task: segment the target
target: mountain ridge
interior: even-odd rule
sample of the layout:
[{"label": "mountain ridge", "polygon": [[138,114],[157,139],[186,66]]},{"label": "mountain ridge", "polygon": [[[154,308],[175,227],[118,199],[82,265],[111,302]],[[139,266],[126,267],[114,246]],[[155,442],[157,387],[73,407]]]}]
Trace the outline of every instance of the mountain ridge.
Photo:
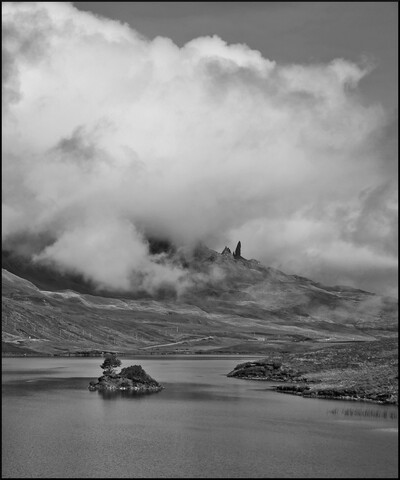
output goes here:
[{"label": "mountain ridge", "polygon": [[[350,287],[325,286],[305,277],[290,275],[262,264],[256,260],[220,253],[201,245],[188,253],[171,252],[170,260],[185,267],[193,283],[179,295],[152,296],[148,295],[100,292],[84,281],[81,289],[78,277],[61,274],[46,267],[37,266],[3,253],[3,266],[14,270],[2,269],[3,353],[28,349],[38,354],[72,354],[77,351],[112,350],[129,353],[258,353],[285,348],[305,348],[335,342],[373,341],[379,338],[397,335],[397,300]],[[70,288],[78,285],[80,291]]]}]

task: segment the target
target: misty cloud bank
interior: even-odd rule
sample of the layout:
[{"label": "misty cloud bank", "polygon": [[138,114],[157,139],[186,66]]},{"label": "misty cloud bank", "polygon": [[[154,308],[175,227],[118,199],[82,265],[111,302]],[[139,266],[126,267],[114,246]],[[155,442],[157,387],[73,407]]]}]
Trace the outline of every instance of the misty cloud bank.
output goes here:
[{"label": "misty cloud bank", "polygon": [[369,105],[361,99],[356,85],[374,68],[364,58],[357,64],[338,58],[327,64],[281,65],[243,44],[229,45],[217,36],[197,38],[180,48],[167,38],[146,39],[126,25],[77,10],[69,3],[2,3],[3,38],[3,247],[26,249],[35,260],[80,274],[104,287],[128,290],[140,286],[150,290],[168,282],[182,289],[190,280],[184,270],[150,254],[147,237],[166,239],[178,246],[191,246],[200,241],[221,251],[225,244],[233,248],[240,238],[245,258],[256,258],[266,264],[328,283],[344,283],[390,295],[397,291],[397,150],[395,125],[380,105]]}]

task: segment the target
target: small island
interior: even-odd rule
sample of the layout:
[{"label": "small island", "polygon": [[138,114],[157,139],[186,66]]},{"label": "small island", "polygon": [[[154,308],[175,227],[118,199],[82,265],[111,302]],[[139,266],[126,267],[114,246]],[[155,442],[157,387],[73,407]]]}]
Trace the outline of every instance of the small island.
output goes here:
[{"label": "small island", "polygon": [[148,375],[140,365],[135,365],[124,368],[117,374],[115,369],[121,366],[121,361],[117,358],[115,354],[107,354],[103,363],[100,367],[103,369],[103,375],[99,377],[97,382],[91,380],[88,387],[89,391],[127,391],[140,394],[160,392],[164,387],[161,385],[149,375]]}]

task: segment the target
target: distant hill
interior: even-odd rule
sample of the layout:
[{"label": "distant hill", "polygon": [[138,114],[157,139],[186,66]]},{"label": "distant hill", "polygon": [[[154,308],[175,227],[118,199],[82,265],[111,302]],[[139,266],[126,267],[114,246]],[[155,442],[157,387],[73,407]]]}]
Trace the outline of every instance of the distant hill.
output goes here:
[{"label": "distant hill", "polygon": [[327,344],[342,342],[366,342],[397,336],[398,300],[343,286],[328,287],[304,277],[292,275],[265,266],[255,260],[248,260],[227,250],[222,254],[201,245],[192,252],[182,253],[161,245],[168,253],[170,261],[186,269],[192,281],[192,285],[179,295],[171,291],[160,291],[153,297],[144,291],[135,293],[98,291],[94,285],[77,275],[62,274],[50,268],[36,265],[24,258],[3,251],[2,258],[2,282],[3,354],[27,353],[52,354],[111,350],[123,353],[234,353],[263,354],[272,350],[305,350]]}]

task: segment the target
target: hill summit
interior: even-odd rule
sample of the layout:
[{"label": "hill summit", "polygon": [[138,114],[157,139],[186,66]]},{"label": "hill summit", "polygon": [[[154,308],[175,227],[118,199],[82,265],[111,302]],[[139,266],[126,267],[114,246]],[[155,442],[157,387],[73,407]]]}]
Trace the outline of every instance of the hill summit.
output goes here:
[{"label": "hill summit", "polygon": [[105,351],[116,351],[123,353],[261,353],[289,348],[306,349],[316,345],[343,342],[370,342],[383,338],[397,337],[398,303],[395,299],[344,286],[327,286],[298,275],[290,275],[262,264],[256,260],[242,258],[240,241],[233,254],[227,246],[219,253],[201,244],[192,250],[167,249],[163,260],[180,266],[187,274],[187,286],[180,292],[159,292],[154,297],[145,292],[115,292],[101,291],[82,279],[33,264],[28,261],[3,252],[2,288],[3,338],[3,354],[87,354]]}]

